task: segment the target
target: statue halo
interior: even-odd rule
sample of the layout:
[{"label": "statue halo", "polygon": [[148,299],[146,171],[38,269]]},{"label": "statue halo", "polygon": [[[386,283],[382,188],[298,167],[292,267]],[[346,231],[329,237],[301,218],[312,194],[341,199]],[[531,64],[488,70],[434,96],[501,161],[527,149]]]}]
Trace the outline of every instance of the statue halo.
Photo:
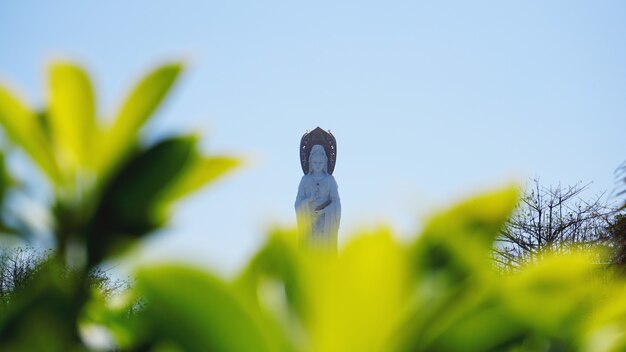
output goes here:
[{"label": "statue halo", "polygon": [[333,173],[336,161],[337,149],[335,137],[329,131],[325,131],[319,127],[316,127],[313,131],[307,132],[302,136],[300,144],[300,160],[303,172],[307,174],[309,167],[309,157],[311,149],[315,145],[320,145],[324,148],[327,158],[327,170],[329,174]]}]

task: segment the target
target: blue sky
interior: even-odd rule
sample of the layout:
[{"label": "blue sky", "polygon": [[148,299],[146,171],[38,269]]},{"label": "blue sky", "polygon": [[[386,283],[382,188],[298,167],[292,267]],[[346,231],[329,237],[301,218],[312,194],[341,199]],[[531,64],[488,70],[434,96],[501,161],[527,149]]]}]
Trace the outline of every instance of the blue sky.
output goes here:
[{"label": "blue sky", "polygon": [[593,182],[589,194],[614,188],[613,170],[626,159],[626,6],[623,1],[379,1],[174,1],[20,1],[0,1],[0,79],[16,88],[34,105],[44,104],[44,64],[55,58],[70,58],[84,64],[95,78],[102,117],[110,116],[132,82],[151,67],[171,59],[187,61],[187,71],[147,132],[152,138],[174,132],[203,132],[205,151],[245,156],[247,166],[180,205],[170,229],[151,238],[136,257],[144,260],[183,259],[231,271],[237,268],[263,240],[268,226],[294,224],[293,203],[301,173],[298,158],[298,142],[303,132],[319,126],[332,130],[338,141],[337,177],[343,208],[340,241],[345,241],[356,229],[387,223],[403,237],[417,231],[423,217],[457,199],[487,189],[537,176],[546,184]]}]

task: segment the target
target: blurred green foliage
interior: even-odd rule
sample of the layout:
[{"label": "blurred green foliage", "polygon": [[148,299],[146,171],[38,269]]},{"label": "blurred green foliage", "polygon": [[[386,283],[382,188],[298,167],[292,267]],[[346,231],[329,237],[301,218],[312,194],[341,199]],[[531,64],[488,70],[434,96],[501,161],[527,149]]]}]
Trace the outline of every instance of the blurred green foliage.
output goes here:
[{"label": "blurred green foliage", "polygon": [[[136,274],[136,284],[124,296],[108,299],[89,287],[86,274],[104,260],[167,223],[173,204],[238,165],[238,159],[201,154],[196,136],[174,136],[149,144],[142,142],[140,130],[160,104],[181,71],[181,64],[169,64],[152,71],[133,89],[109,127],[99,120],[89,77],[79,66],[65,62],[50,66],[49,109],[34,112],[8,89],[0,85],[0,121],[7,136],[30,157],[46,177],[55,197],[48,206],[54,216],[55,258],[41,268],[22,295],[10,301],[7,313],[0,317],[0,350],[63,351],[94,349],[177,351],[610,351],[626,350],[626,283],[597,262],[602,253],[544,254],[512,273],[495,270],[491,257],[492,245],[517,203],[519,196],[514,186],[478,196],[435,215],[410,243],[400,242],[384,227],[353,237],[337,255],[299,248],[294,229],[275,229],[237,277],[225,279],[204,270],[177,264],[164,264],[142,267]],[[2,162],[1,197],[18,185]],[[56,273],[67,260],[77,264],[79,275],[69,277]],[[22,235],[20,229],[13,227],[3,211],[2,231],[8,235]],[[129,306],[136,303],[139,296],[145,304],[129,315]]]},{"label": "blurred green foliage", "polygon": [[[88,75],[81,67],[69,62],[56,62],[49,67],[48,107],[39,111],[32,110],[11,90],[0,84],[0,122],[7,138],[28,156],[41,172],[53,197],[42,205],[53,217],[51,229],[56,241],[54,258],[44,263],[24,293],[12,299],[0,322],[2,339],[0,349],[49,350],[68,350],[84,348],[84,342],[79,333],[79,322],[86,306],[93,308],[94,302],[107,303],[89,288],[89,275],[104,259],[109,258],[149,233],[165,225],[174,203],[238,165],[239,161],[231,157],[203,155],[199,149],[197,136],[173,136],[150,143],[143,140],[141,130],[162,102],[183,69],[180,63],[166,64],[150,72],[136,84],[109,123],[98,118],[94,90]],[[29,214],[16,214],[8,210],[9,193],[25,192],[20,182],[15,182],[2,157],[0,171],[1,229],[4,234],[27,237],[29,232],[17,224],[24,223]],[[71,277],[62,273],[67,264],[72,264],[78,274]]]}]

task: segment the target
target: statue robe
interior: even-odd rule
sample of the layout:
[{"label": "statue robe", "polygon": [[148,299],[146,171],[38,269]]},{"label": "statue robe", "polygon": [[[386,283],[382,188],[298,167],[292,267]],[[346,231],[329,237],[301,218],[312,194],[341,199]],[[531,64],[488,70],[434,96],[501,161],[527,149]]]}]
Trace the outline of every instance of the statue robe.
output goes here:
[{"label": "statue robe", "polygon": [[[321,179],[317,179],[309,174],[303,176],[299,184],[297,197],[295,203],[301,244],[310,248],[326,249],[337,252],[337,237],[341,212],[341,206],[338,191],[337,183],[332,175],[325,174]],[[324,214],[316,214],[315,209],[330,200],[330,202],[324,209]],[[312,197],[313,201],[306,201]]]}]

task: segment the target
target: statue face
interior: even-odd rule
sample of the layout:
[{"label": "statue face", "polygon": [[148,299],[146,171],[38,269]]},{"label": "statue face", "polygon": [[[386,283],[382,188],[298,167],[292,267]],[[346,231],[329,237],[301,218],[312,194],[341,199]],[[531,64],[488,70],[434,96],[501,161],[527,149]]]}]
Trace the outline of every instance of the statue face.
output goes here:
[{"label": "statue face", "polygon": [[315,172],[322,172],[324,168],[324,159],[320,157],[316,157],[318,158],[312,158],[311,162],[310,160],[312,170]]}]

